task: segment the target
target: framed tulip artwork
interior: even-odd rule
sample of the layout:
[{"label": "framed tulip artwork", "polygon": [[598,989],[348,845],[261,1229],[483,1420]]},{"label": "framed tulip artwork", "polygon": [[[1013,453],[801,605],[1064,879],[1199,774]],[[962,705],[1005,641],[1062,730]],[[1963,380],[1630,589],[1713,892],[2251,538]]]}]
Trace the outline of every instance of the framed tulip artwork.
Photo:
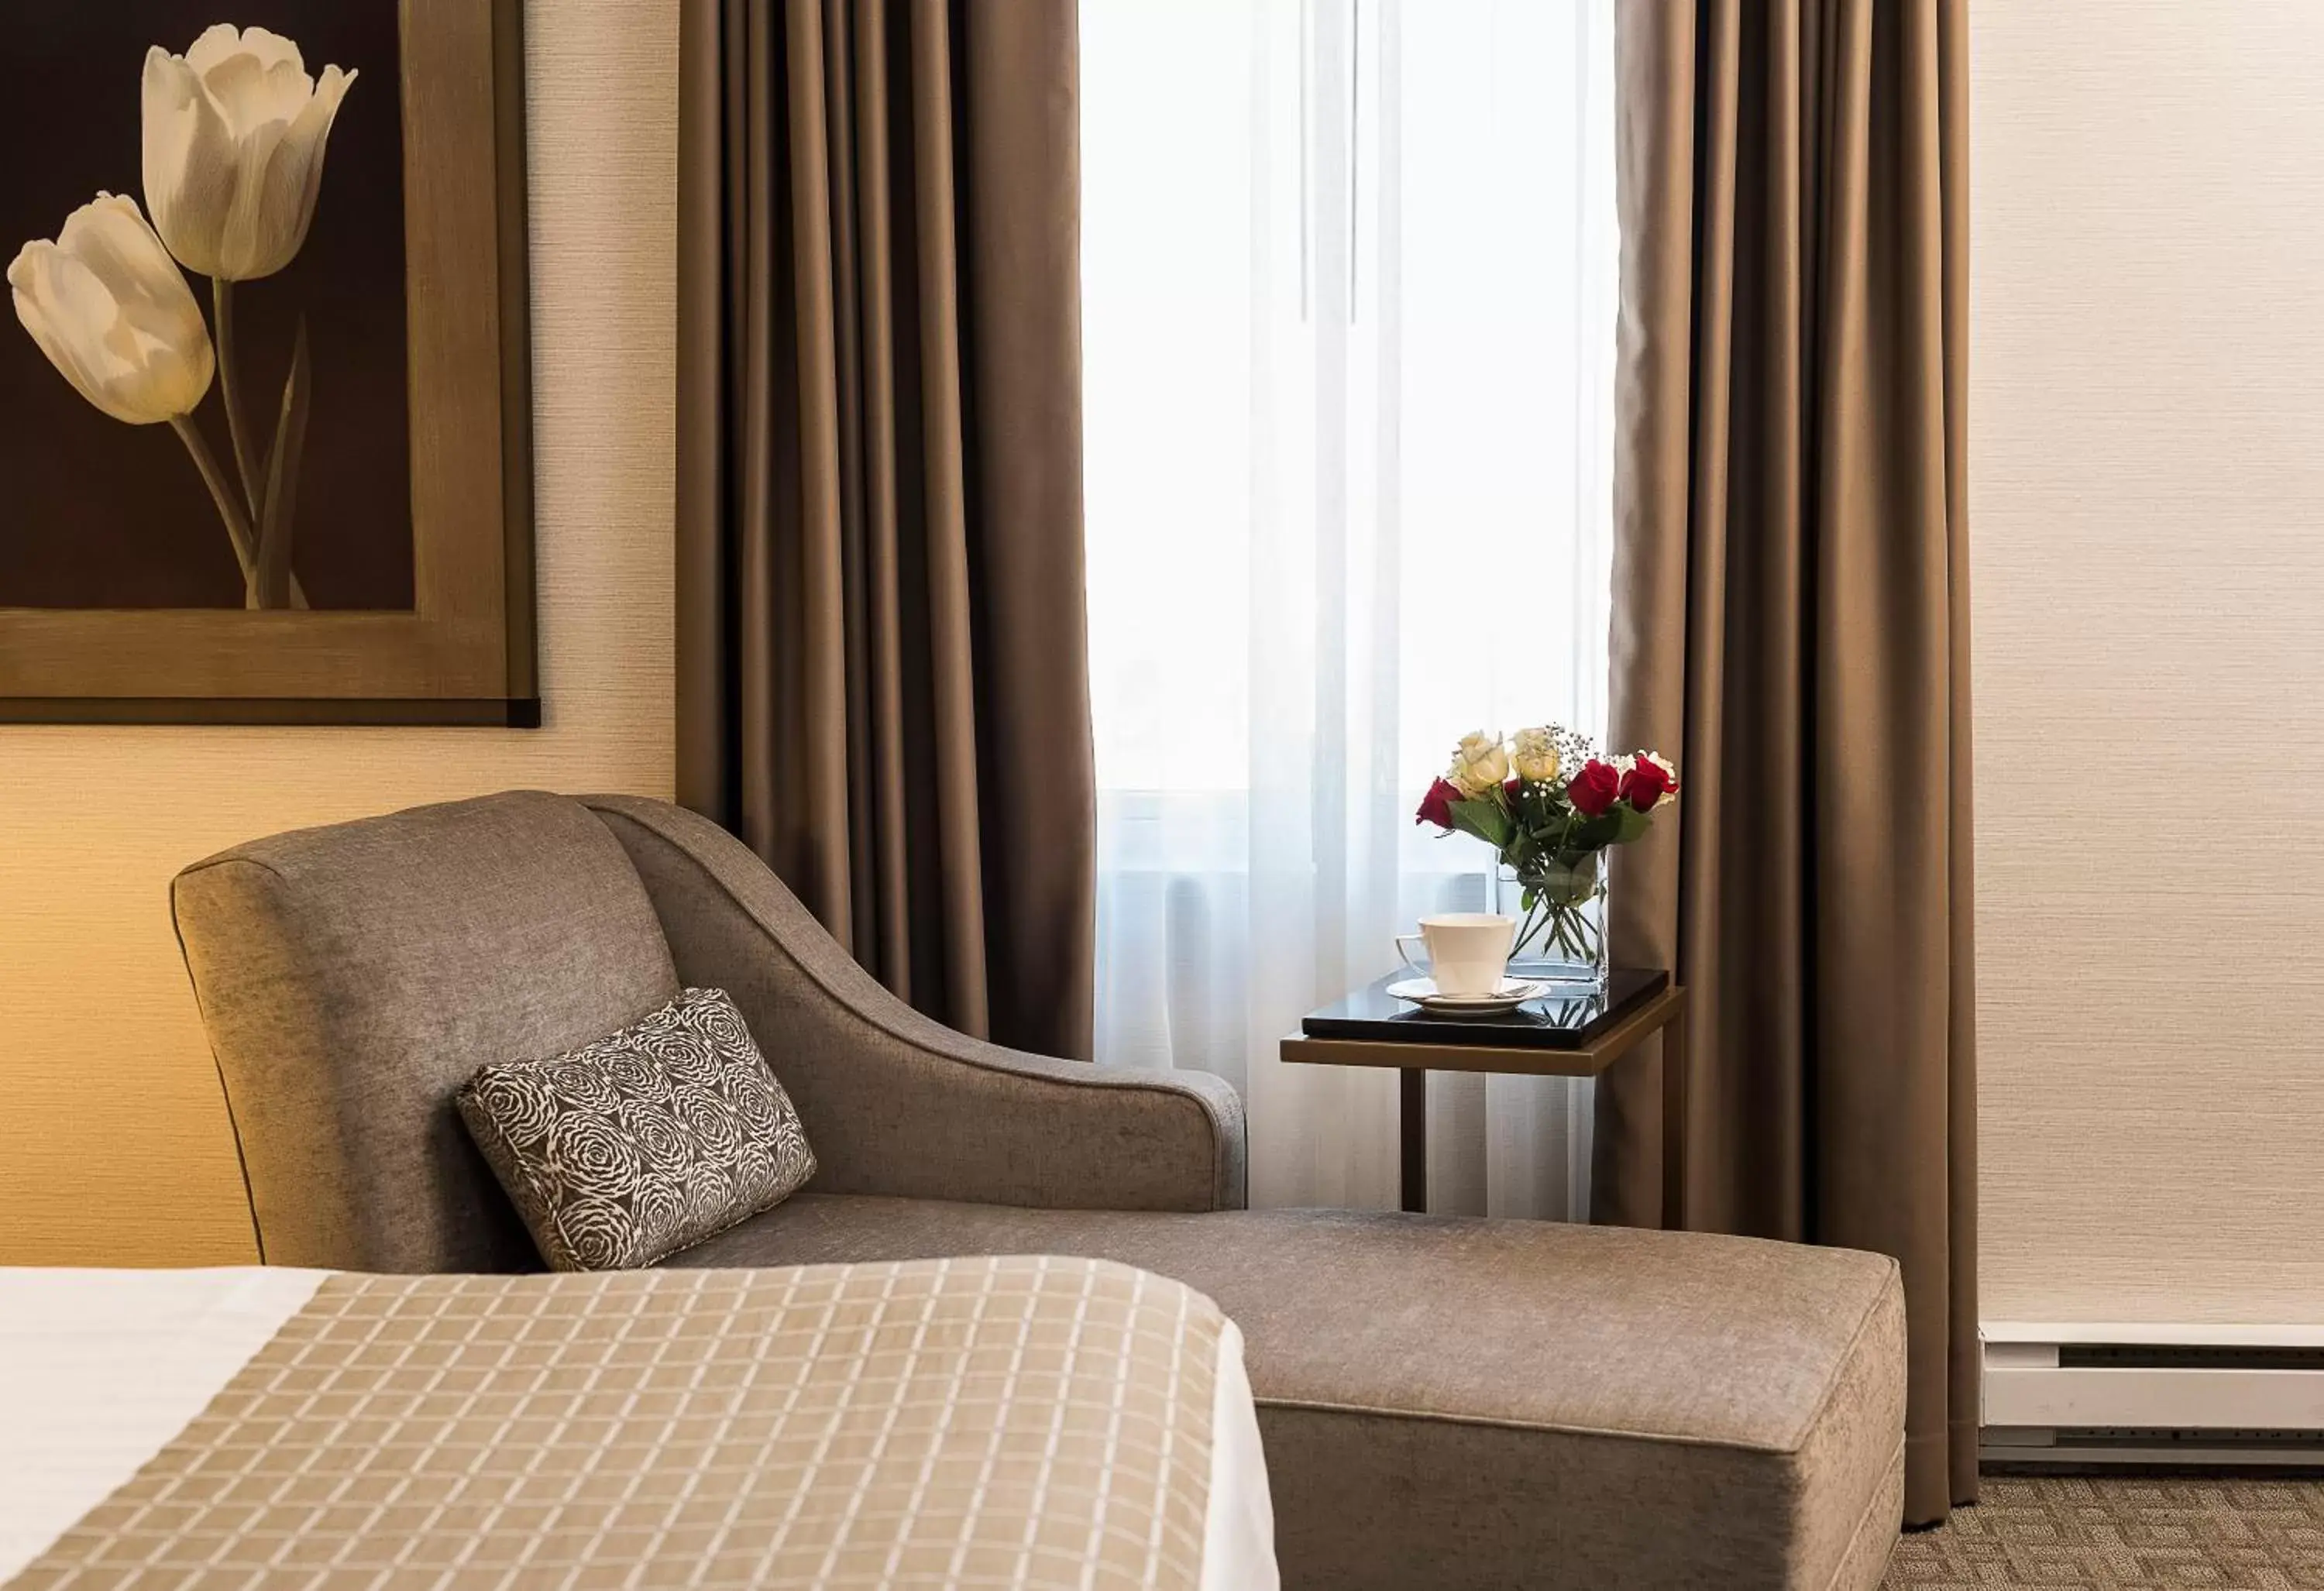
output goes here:
[{"label": "framed tulip artwork", "polygon": [[58,0],[17,9],[0,62],[0,140],[32,154],[0,170],[0,245],[14,313],[0,337],[0,721],[536,724],[520,0]]}]

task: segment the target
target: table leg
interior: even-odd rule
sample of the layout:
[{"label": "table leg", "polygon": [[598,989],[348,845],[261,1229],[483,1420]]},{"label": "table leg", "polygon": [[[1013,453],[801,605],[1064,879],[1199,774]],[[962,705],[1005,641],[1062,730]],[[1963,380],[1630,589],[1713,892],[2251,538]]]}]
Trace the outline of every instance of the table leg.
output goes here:
[{"label": "table leg", "polygon": [[1400,1068],[1401,1207],[1405,1211],[1425,1213],[1427,1207],[1427,1142],[1426,1101],[1427,1074],[1425,1068]]},{"label": "table leg", "polygon": [[1688,1062],[1685,1002],[1682,998],[1663,1031],[1662,1162],[1663,1165],[1662,1224],[1664,1229],[1683,1229],[1685,1224],[1684,1192],[1686,1179]]}]

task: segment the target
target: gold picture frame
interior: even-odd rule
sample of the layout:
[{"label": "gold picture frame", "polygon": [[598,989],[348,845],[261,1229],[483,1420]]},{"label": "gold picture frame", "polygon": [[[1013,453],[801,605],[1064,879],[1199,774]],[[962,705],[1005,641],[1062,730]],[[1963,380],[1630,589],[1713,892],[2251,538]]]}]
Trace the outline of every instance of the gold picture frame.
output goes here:
[{"label": "gold picture frame", "polygon": [[540,722],[535,639],[521,0],[401,0],[398,10],[411,566],[410,610],[0,606],[0,722],[471,724],[533,727]]}]

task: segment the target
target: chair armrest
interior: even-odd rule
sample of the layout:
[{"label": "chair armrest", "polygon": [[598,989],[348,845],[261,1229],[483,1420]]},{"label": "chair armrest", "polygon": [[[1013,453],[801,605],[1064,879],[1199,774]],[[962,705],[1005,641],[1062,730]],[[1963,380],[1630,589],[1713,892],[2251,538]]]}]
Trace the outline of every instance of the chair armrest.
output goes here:
[{"label": "chair armrest", "polygon": [[798,1110],[819,1163],[814,1190],[1052,1208],[1174,1210],[1241,1208],[1246,1189],[1243,1105],[1231,1084],[1211,1074],[1103,1067],[1021,1053],[963,1035],[915,1011],[855,963],[749,848],[698,814],[661,802],[626,796],[581,797],[624,846],[651,897],[683,983],[724,989],[735,1001]]}]

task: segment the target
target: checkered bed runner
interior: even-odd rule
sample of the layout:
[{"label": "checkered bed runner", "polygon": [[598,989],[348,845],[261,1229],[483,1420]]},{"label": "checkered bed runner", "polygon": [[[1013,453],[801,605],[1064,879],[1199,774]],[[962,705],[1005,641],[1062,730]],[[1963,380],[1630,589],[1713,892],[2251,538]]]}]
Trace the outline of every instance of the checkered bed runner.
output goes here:
[{"label": "checkered bed runner", "polygon": [[759,1271],[637,1272],[584,1276],[331,1277],[183,1433],[11,1584],[13,1591],[68,1587],[414,1587],[825,1586],[1196,1587],[1200,1579],[1221,1316],[1181,1285],[1106,1263],[1050,1258],[992,1258]]}]

